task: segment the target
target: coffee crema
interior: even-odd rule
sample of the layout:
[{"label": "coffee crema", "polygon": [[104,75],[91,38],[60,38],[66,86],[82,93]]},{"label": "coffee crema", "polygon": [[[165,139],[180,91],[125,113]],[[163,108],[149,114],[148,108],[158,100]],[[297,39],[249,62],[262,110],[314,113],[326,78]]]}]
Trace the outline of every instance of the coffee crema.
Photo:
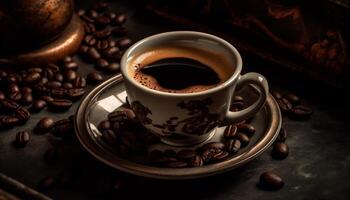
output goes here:
[{"label": "coffee crema", "polygon": [[142,85],[151,89],[171,93],[192,93],[207,90],[216,86],[226,81],[230,77],[234,70],[227,58],[219,53],[210,50],[197,47],[172,44],[174,45],[155,47],[141,54],[134,56],[128,64],[129,68],[129,73],[131,77]]}]

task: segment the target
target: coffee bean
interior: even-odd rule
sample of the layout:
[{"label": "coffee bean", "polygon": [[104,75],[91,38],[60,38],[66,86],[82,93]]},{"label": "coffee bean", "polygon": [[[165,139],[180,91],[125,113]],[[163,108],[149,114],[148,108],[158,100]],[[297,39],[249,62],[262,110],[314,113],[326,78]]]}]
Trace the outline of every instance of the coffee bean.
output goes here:
[{"label": "coffee bean", "polygon": [[46,77],[42,77],[38,83],[44,85],[48,82],[48,78]]},{"label": "coffee bean", "polygon": [[221,142],[211,142],[209,143],[208,143],[202,146],[202,149],[203,151],[207,149],[224,149],[225,145]]},{"label": "coffee bean", "polygon": [[3,128],[3,127],[6,128],[12,127],[18,125],[20,122],[19,118],[15,116],[3,116],[1,117],[0,118],[0,127]]},{"label": "coffee bean", "polygon": [[271,93],[276,100],[283,98],[282,97],[282,95],[277,91],[273,90],[272,92],[271,90]]},{"label": "coffee bean", "polygon": [[77,63],[73,61],[73,62],[64,63],[63,68],[65,70],[72,70],[76,71],[78,68],[79,67]]},{"label": "coffee bean", "polygon": [[64,76],[60,73],[55,73],[54,78],[53,79],[59,82],[62,82],[64,80]]},{"label": "coffee bean", "polygon": [[299,105],[300,103],[300,98],[294,94],[293,93],[289,93],[285,95],[284,94],[284,98],[285,98],[291,102],[293,106]]},{"label": "coffee bean", "polygon": [[203,160],[204,163],[207,163],[211,161],[213,155],[218,153],[222,152],[222,149],[218,148],[209,148],[205,149],[201,148],[203,149],[200,155]]},{"label": "coffee bean", "polygon": [[33,112],[38,112],[45,108],[47,104],[46,101],[45,101],[41,99],[37,99],[39,100],[35,100],[32,105],[31,110]]},{"label": "coffee bean", "polygon": [[128,38],[125,38],[118,40],[118,42],[117,42],[119,47],[123,49],[129,47],[131,45],[132,41]]},{"label": "coffee bean", "polygon": [[106,57],[111,58],[113,57],[113,55],[120,52],[120,49],[117,47],[110,47],[106,49],[105,49],[103,53]]},{"label": "coffee bean", "polygon": [[47,65],[48,70],[49,69],[54,73],[59,72],[60,71],[60,67],[58,65],[50,63],[50,64]]},{"label": "coffee bean", "polygon": [[19,92],[13,92],[8,94],[8,98],[15,101],[19,101],[22,97],[22,94]]},{"label": "coffee bean", "polygon": [[235,125],[230,125],[226,127],[224,133],[224,137],[227,138],[234,138],[237,132],[237,126]]},{"label": "coffee bean", "polygon": [[99,50],[104,50],[108,48],[109,47],[109,43],[108,40],[99,40],[97,43],[96,48]]},{"label": "coffee bean", "polygon": [[69,89],[65,91],[66,97],[72,100],[76,100],[83,96],[85,94],[85,90],[82,88],[71,88],[73,89]]},{"label": "coffee bean", "polygon": [[97,38],[102,39],[109,38],[107,37],[111,36],[112,32],[110,29],[105,29],[103,30],[102,30],[95,32],[94,36]]},{"label": "coffee bean", "polygon": [[49,80],[53,79],[54,75],[55,75],[52,69],[48,68],[47,67],[44,71],[44,76],[48,78],[46,79],[51,79]]},{"label": "coffee bean", "polygon": [[84,39],[85,44],[89,45],[90,46],[94,46],[96,43],[97,42],[95,38],[91,35],[86,35]]},{"label": "coffee bean", "polygon": [[74,81],[76,79],[77,75],[77,73],[73,70],[68,70],[64,72],[63,77],[64,75],[64,80],[70,82],[70,81]]},{"label": "coffee bean", "polygon": [[65,111],[69,109],[72,105],[73,104],[72,101],[71,101],[67,99],[55,99],[52,101],[48,102],[49,109],[55,111]]},{"label": "coffee bean", "polygon": [[280,142],[276,142],[278,143],[275,143],[272,151],[271,154],[274,159],[281,160],[287,157],[289,153],[289,149],[287,145],[287,144]]},{"label": "coffee bean", "polygon": [[92,9],[93,10],[89,10],[88,13],[88,15],[93,18],[97,18],[99,15],[97,11]]},{"label": "coffee bean", "polygon": [[24,84],[30,85],[35,83],[39,81],[41,77],[40,73],[36,72],[33,72],[29,73],[26,77],[25,76],[23,80]]},{"label": "coffee bean", "polygon": [[194,157],[193,157],[189,163],[189,166],[194,167],[198,167],[203,166],[203,160],[201,156],[197,155]]},{"label": "coffee bean", "polygon": [[101,74],[97,72],[90,72],[87,77],[87,81],[91,84],[97,84],[103,81],[103,78]]},{"label": "coffee bean", "polygon": [[229,139],[225,141],[225,148],[230,154],[234,154],[238,152],[239,151],[241,147],[241,143],[240,140],[236,139]]},{"label": "coffee bean", "polygon": [[9,85],[8,88],[10,93],[20,92],[20,89],[17,84],[13,83]]},{"label": "coffee bean", "polygon": [[94,23],[95,20],[87,15],[85,14],[79,17],[87,23]]},{"label": "coffee bean", "polygon": [[98,59],[96,62],[96,66],[100,69],[104,69],[109,66],[109,62],[106,60],[102,58]]},{"label": "coffee bean", "polygon": [[115,47],[117,44],[117,42],[113,40],[108,40],[108,43],[109,47]]},{"label": "coffee bean", "polygon": [[87,53],[88,53],[89,58],[94,61],[95,60],[97,60],[101,58],[101,57],[100,53],[95,49],[96,48],[90,47]]},{"label": "coffee bean", "polygon": [[221,151],[219,152],[215,152],[211,157],[211,161],[214,162],[218,162],[223,160],[228,157],[229,153],[225,151]]},{"label": "coffee bean", "polygon": [[23,87],[20,89],[21,93],[25,94],[28,93],[32,93],[32,89],[29,87]]},{"label": "coffee bean", "polygon": [[276,142],[285,142],[287,138],[287,133],[286,129],[282,127],[280,130],[278,137],[276,138]]},{"label": "coffee bean", "polygon": [[43,118],[39,121],[34,129],[35,133],[39,134],[43,134],[49,132],[53,127],[55,123],[54,119],[51,117],[45,117]]},{"label": "coffee bean", "polygon": [[32,104],[33,100],[33,97],[31,93],[24,93],[26,94],[22,95],[21,102],[22,105],[28,105]]},{"label": "coffee bean", "polygon": [[268,171],[261,174],[260,179],[260,181],[258,185],[261,189],[268,190],[277,190],[281,189],[284,185],[284,183],[281,177],[274,173],[269,171]]},{"label": "coffee bean", "polygon": [[121,25],[125,23],[127,19],[127,16],[124,14],[119,14],[114,18],[116,19],[112,22],[117,25]]},{"label": "coffee bean", "polygon": [[236,138],[241,142],[241,146],[246,146],[250,141],[249,137],[245,134],[241,132],[239,132],[236,134]]},{"label": "coffee bean", "polygon": [[69,63],[73,62],[73,58],[69,56],[65,56],[63,59],[63,63]]},{"label": "coffee bean", "polygon": [[33,88],[33,92],[40,95],[43,95],[48,93],[48,88],[41,83],[37,83],[39,84],[35,84]]},{"label": "coffee bean", "polygon": [[49,88],[60,88],[62,85],[62,83],[58,81],[50,81],[45,85]]},{"label": "coffee bean", "polygon": [[119,72],[120,68],[120,67],[119,63],[110,63],[105,69],[106,72],[112,73]]},{"label": "coffee bean", "polygon": [[4,100],[6,97],[4,93],[5,92],[0,91],[0,100]]},{"label": "coffee bean", "polygon": [[26,146],[29,141],[31,137],[29,132],[27,131],[21,131],[16,134],[15,145],[18,147],[22,147]]},{"label": "coffee bean", "polygon": [[47,103],[52,101],[55,99],[53,97],[44,95],[44,97],[43,95],[40,99],[45,101]]},{"label": "coffee bean", "polygon": [[58,98],[62,98],[65,97],[66,93],[66,89],[62,88],[52,88],[50,91],[52,97]]},{"label": "coffee bean", "polygon": [[105,16],[109,17],[111,21],[112,20],[115,19],[117,15],[115,14],[117,13],[112,12],[108,12],[104,14],[106,15]]},{"label": "coffee bean", "polygon": [[187,166],[187,163],[186,162],[178,161],[173,161],[175,162],[170,162],[166,164],[165,163],[165,167],[172,168],[183,168]]},{"label": "coffee bean", "polygon": [[254,135],[255,131],[256,131],[254,126],[250,124],[244,123],[240,124],[237,125],[238,130],[244,133],[250,137]]},{"label": "coffee bean", "polygon": [[68,119],[63,119],[55,122],[53,127],[50,132],[53,135],[57,137],[63,138],[67,138],[72,136],[72,133],[74,133],[74,122]]},{"label": "coffee bean", "polygon": [[89,47],[85,45],[81,45],[79,49],[79,53],[84,54],[88,52],[89,48]]},{"label": "coffee bean", "polygon": [[197,154],[194,150],[186,149],[184,150],[180,150],[177,154],[176,156],[178,156],[176,157],[182,160],[189,160],[196,156]]},{"label": "coffee bean", "polygon": [[102,140],[108,144],[111,145],[115,145],[117,142],[117,138],[115,132],[109,129],[102,131]]},{"label": "coffee bean", "polygon": [[101,132],[103,132],[103,131],[111,128],[111,124],[109,120],[103,120],[105,121],[101,121],[98,126],[98,130]]},{"label": "coffee bean", "polygon": [[15,112],[15,116],[22,122],[23,122],[27,121],[30,117],[31,115],[29,111],[25,108],[23,107],[19,107]]},{"label": "coffee bean", "polygon": [[35,72],[42,73],[43,71],[43,69],[38,67],[35,67],[28,69],[27,72]]},{"label": "coffee bean", "polygon": [[100,16],[95,19],[95,23],[99,28],[103,28],[106,27],[110,22],[111,24],[111,21],[109,17],[105,16]]},{"label": "coffee bean", "polygon": [[313,113],[313,111],[311,107],[306,106],[302,105],[298,105],[298,106],[293,107],[290,113],[290,117],[294,119],[301,120],[310,118]]},{"label": "coffee bean", "polygon": [[60,153],[58,149],[56,148],[51,148],[47,150],[44,155],[44,159],[46,163],[50,165],[57,164],[59,162],[60,158]]},{"label": "coffee bean", "polygon": [[280,108],[283,113],[286,113],[292,109],[292,105],[287,99],[283,98],[279,99],[278,98],[277,102]]},{"label": "coffee bean", "polygon": [[[63,88],[66,89],[72,89],[73,88],[73,84],[69,82],[64,82],[62,85]],[[75,78],[74,82],[76,80]]]},{"label": "coffee bean", "polygon": [[15,109],[19,108],[20,105],[14,101],[9,99],[4,99],[0,101],[1,108],[4,108],[5,110],[12,111],[17,110]]},{"label": "coffee bean", "polygon": [[124,27],[115,27],[112,31],[112,33],[113,35],[118,37],[125,36],[128,32],[128,30]]},{"label": "coffee bean", "polygon": [[54,177],[50,176],[49,176],[47,177],[46,177],[39,182],[38,187],[39,191],[47,191],[53,188],[55,184],[55,180]]},{"label": "coffee bean", "polygon": [[86,81],[84,77],[78,76],[77,77],[73,82],[73,87],[76,88],[82,88],[86,87]]},{"label": "coffee bean", "polygon": [[77,14],[79,17],[84,15],[85,14],[85,10],[81,9],[80,8],[77,12]]}]

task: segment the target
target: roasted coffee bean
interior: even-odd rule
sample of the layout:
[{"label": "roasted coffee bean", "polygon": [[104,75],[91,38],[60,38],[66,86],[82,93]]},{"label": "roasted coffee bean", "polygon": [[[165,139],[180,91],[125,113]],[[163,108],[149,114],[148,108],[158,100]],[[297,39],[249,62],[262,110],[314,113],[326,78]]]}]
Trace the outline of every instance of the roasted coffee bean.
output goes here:
[{"label": "roasted coffee bean", "polygon": [[72,70],[76,71],[78,68],[79,67],[77,63],[73,61],[71,62],[64,63],[63,68],[65,70]]},{"label": "roasted coffee bean", "polygon": [[104,69],[109,66],[109,62],[106,60],[102,58],[98,59],[96,62],[96,66],[100,69]]},{"label": "roasted coffee bean", "polygon": [[46,77],[42,77],[38,83],[44,85],[48,82],[48,78]]},{"label": "roasted coffee bean", "polygon": [[113,40],[108,40],[108,43],[109,47],[115,47],[117,44],[117,42]]},{"label": "roasted coffee bean", "polygon": [[71,88],[73,89],[69,89],[65,91],[66,97],[72,100],[76,100],[83,96],[85,94],[85,90],[82,88]]},{"label": "roasted coffee bean", "polygon": [[100,27],[98,28],[102,28],[106,27],[110,22],[111,24],[111,21],[109,17],[105,16],[100,16],[96,18],[95,21],[96,26]]},{"label": "roasted coffee bean", "polygon": [[240,102],[244,103],[244,98],[242,96],[236,95],[235,95],[233,99],[233,102]]},{"label": "roasted coffee bean", "polygon": [[84,41],[87,45],[92,46],[94,46],[96,43],[97,42],[95,38],[91,35],[86,35],[84,39]]},{"label": "roasted coffee bean", "polygon": [[57,164],[59,162],[60,158],[60,154],[59,149],[55,148],[51,148],[47,150],[44,155],[44,159],[46,163],[50,165]]},{"label": "roasted coffee bean", "polygon": [[45,85],[49,88],[60,88],[62,85],[62,83],[58,81],[50,81]]},{"label": "roasted coffee bean", "polygon": [[87,76],[87,81],[91,84],[97,84],[103,81],[103,78],[101,74],[97,72],[90,72]]},{"label": "roasted coffee bean", "polygon": [[40,95],[44,95],[48,93],[48,91],[49,91],[47,87],[41,83],[37,83],[39,84],[35,84],[33,88],[33,92]]},{"label": "roasted coffee bean", "polygon": [[123,39],[118,40],[118,42],[117,42],[119,47],[123,49],[129,47],[130,46],[132,42],[131,39],[127,38],[123,38]]},{"label": "roasted coffee bean", "polygon": [[194,167],[198,167],[203,166],[203,160],[201,156],[197,155],[194,157],[193,157],[189,163],[189,166]]},{"label": "roasted coffee bean", "polygon": [[271,154],[274,159],[281,160],[287,157],[289,153],[289,149],[287,145],[287,144],[280,142],[276,142],[278,143],[275,143],[272,151]]},{"label": "roasted coffee bean", "polygon": [[99,40],[96,45],[96,48],[99,50],[104,50],[108,48],[109,47],[109,43],[108,40]]},{"label": "roasted coffee bean", "polygon": [[293,107],[290,113],[290,117],[294,119],[301,120],[310,118],[313,113],[313,111],[311,107],[306,106],[302,105],[298,105],[298,106]]},{"label": "roasted coffee bean", "polygon": [[276,138],[276,142],[285,142],[287,138],[287,133],[286,129],[282,127],[280,130],[278,137]]},{"label": "roasted coffee bean", "polygon": [[13,83],[9,85],[8,88],[10,93],[20,92],[20,89],[17,84]]},{"label": "roasted coffee bean", "polygon": [[61,119],[63,120],[56,121],[53,127],[50,132],[53,135],[57,137],[63,138],[67,138],[72,136],[74,132],[74,122],[68,119]]},{"label": "roasted coffee bean", "polygon": [[205,163],[211,162],[210,161],[213,155],[218,153],[222,151],[222,149],[216,148],[210,148],[202,150],[201,154],[200,155],[203,160],[204,164]]},{"label": "roasted coffee bean", "polygon": [[38,186],[38,190],[41,191],[47,191],[51,189],[55,186],[55,181],[54,177],[50,176],[44,178],[39,182]]},{"label": "roasted coffee bean", "polygon": [[79,17],[87,23],[94,23],[95,20],[87,15],[85,14]]},{"label": "roasted coffee bean", "polygon": [[14,101],[9,99],[4,99],[0,101],[1,108],[3,108],[9,111],[13,111],[17,109],[17,107],[18,109],[20,105]]},{"label": "roasted coffee bean", "polygon": [[99,2],[95,3],[92,7],[93,9],[99,12],[105,11],[108,7],[108,4],[104,2]]},{"label": "roasted coffee bean", "polygon": [[180,161],[176,161],[174,162],[170,162],[166,164],[165,163],[165,167],[172,168],[183,168],[187,166],[187,163],[185,162]]},{"label": "roasted coffee bean", "polygon": [[15,145],[18,147],[22,147],[26,146],[28,142],[29,142],[31,137],[29,132],[27,131],[21,131],[16,134]]},{"label": "roasted coffee bean", "polygon": [[101,56],[99,52],[93,47],[90,47],[87,53],[88,53],[89,58],[94,61],[95,60],[97,60],[101,58]]},{"label": "roasted coffee bean", "polygon": [[96,28],[94,24],[90,23],[84,23],[85,25],[84,24],[85,32],[89,34],[94,34],[96,32]]},{"label": "roasted coffee bean", "polygon": [[55,99],[53,97],[44,95],[44,97],[43,95],[40,99],[44,100],[46,103],[53,101]]},{"label": "roasted coffee bean", "polygon": [[79,17],[84,15],[85,14],[85,10],[81,9],[80,8],[77,12],[77,14]]},{"label": "roasted coffee bean", "polygon": [[77,75],[77,73],[73,70],[68,70],[64,72],[63,77],[64,75],[64,80],[70,82],[70,81],[74,81],[76,79]]},{"label": "roasted coffee bean", "polygon": [[279,92],[274,90],[275,91],[271,91],[271,93],[276,100],[283,98],[282,97],[282,96]]},{"label": "roasted coffee bean", "polygon": [[31,110],[33,112],[38,112],[42,110],[46,107],[47,104],[46,101],[45,101],[41,99],[37,99],[39,100],[35,100],[32,105]]},{"label": "roasted coffee bean", "polygon": [[239,151],[241,147],[241,143],[240,140],[236,139],[229,139],[225,141],[225,148],[230,154],[234,154],[238,152]]},{"label": "roasted coffee bean", "polygon": [[47,69],[48,68],[54,73],[59,72],[60,71],[60,67],[58,65],[50,63],[50,64],[47,65]]},{"label": "roasted coffee bean", "polygon": [[240,141],[242,146],[246,146],[250,141],[249,137],[245,134],[241,132],[238,132],[236,135],[236,139],[238,139]]},{"label": "roasted coffee bean", "polygon": [[27,121],[30,117],[31,115],[29,111],[27,111],[29,110],[23,107],[19,107],[15,112],[15,116],[22,122],[23,122]]},{"label": "roasted coffee bean", "polygon": [[300,98],[294,94],[293,93],[289,93],[283,96],[283,97],[290,101],[291,102],[293,106],[299,105],[300,103]]},{"label": "roasted coffee bean", "polygon": [[115,63],[110,63],[105,69],[106,72],[112,73],[119,72],[120,68],[120,67],[119,63],[113,62]]},{"label": "roasted coffee bean", "polygon": [[49,107],[49,109],[53,110],[54,111],[65,111],[69,109],[72,105],[73,104],[71,100],[65,99],[54,99],[53,101],[47,102]]},{"label": "roasted coffee bean", "polygon": [[121,25],[125,23],[127,19],[127,16],[124,14],[119,14],[114,18],[116,19],[112,22],[117,25]]},{"label": "roasted coffee bean", "polygon": [[43,118],[39,121],[34,129],[35,133],[39,134],[43,134],[48,132],[52,129],[55,124],[55,122],[53,118],[51,117],[45,117]]},{"label": "roasted coffee bean", "polygon": [[33,97],[31,93],[26,93],[22,95],[21,102],[22,105],[28,105],[32,104],[33,100]]},{"label": "roasted coffee bean", "polygon": [[136,117],[135,113],[130,109],[126,108],[121,108],[123,109],[119,109],[115,111],[114,111],[108,115],[108,119],[112,122],[118,121],[129,120],[135,119]]},{"label": "roasted coffee bean", "polygon": [[106,15],[105,16],[109,17],[111,21],[112,20],[115,19],[117,15],[115,14],[117,13],[112,12],[108,12],[104,14]]},{"label": "roasted coffee bean", "polygon": [[79,53],[84,54],[88,52],[89,48],[89,47],[85,45],[81,45],[79,49]]},{"label": "roasted coffee bean", "polygon": [[111,124],[109,120],[103,120],[105,121],[101,121],[98,126],[98,130],[101,132],[105,131],[103,130],[111,129]]},{"label": "roasted coffee bean", "polygon": [[202,146],[202,149],[203,151],[207,149],[224,149],[225,145],[221,142],[211,142],[209,143],[208,143]]},{"label": "roasted coffee bean", "polygon": [[73,58],[69,56],[65,56],[63,59],[63,63],[66,64],[64,63],[69,63],[73,62]]},{"label": "roasted coffee bean", "polygon": [[211,156],[211,160],[209,161],[216,162],[221,161],[228,157],[229,155],[229,153],[225,151],[219,151],[221,152],[216,152]]},{"label": "roasted coffee bean", "polygon": [[62,82],[64,80],[64,76],[60,73],[55,73],[54,78],[53,79],[59,82]]},{"label": "roasted coffee bean", "polygon": [[52,88],[50,91],[52,97],[58,98],[62,98],[65,97],[66,93],[66,89],[62,88]]},{"label": "roasted coffee bean", "polygon": [[196,156],[197,155],[196,151],[188,149],[184,149],[186,150],[181,150],[177,153],[176,157],[182,160],[189,160]]},{"label": "roasted coffee bean", "polygon": [[259,185],[258,183],[259,188],[266,190],[277,190],[281,189],[284,185],[284,183],[281,177],[274,173],[270,171],[268,171],[261,174],[260,179]]},{"label": "roasted coffee bean", "polygon": [[255,131],[256,131],[254,126],[250,124],[244,123],[240,124],[238,124],[237,127],[239,131],[244,133],[250,137],[254,135]]},{"label": "roasted coffee bean", "polygon": [[15,126],[19,124],[20,123],[20,119],[18,117],[14,116],[2,116],[0,119],[0,127],[4,127],[6,128]]},{"label": "roasted coffee bean", "polygon": [[97,18],[99,15],[97,11],[92,9],[93,10],[89,10],[88,12],[89,16],[93,18]]},{"label": "roasted coffee bean", "polygon": [[109,129],[105,130],[102,133],[102,140],[108,144],[111,145],[115,145],[117,142],[118,141],[115,133],[113,133],[115,132]]},{"label": "roasted coffee bean", "polygon": [[13,92],[8,94],[8,98],[15,101],[19,101],[22,97],[22,94],[19,92]]},{"label": "roasted coffee bean", "polygon": [[[69,82],[64,82],[62,85],[63,88],[66,89],[72,89],[73,88],[73,84]],[[76,80],[75,78],[74,82]]]},{"label": "roasted coffee bean", "polygon": [[225,138],[234,138],[237,132],[237,126],[233,124],[231,125],[230,125],[225,128],[224,135]]},{"label": "roasted coffee bean", "polygon": [[128,30],[124,27],[115,27],[112,31],[112,33],[113,35],[118,37],[125,36],[128,32]]},{"label": "roasted coffee bean", "polygon": [[4,93],[5,92],[0,91],[0,100],[4,100],[6,97]]},{"label": "roasted coffee bean", "polygon": [[107,37],[111,36],[112,32],[110,29],[105,29],[103,30],[102,30],[95,32],[94,36],[97,38],[102,39],[109,38]]},{"label": "roasted coffee bean", "polygon": [[37,82],[41,79],[41,77],[40,73],[36,72],[33,72],[29,73],[26,77],[25,76],[23,80],[24,84],[33,84]]},{"label": "roasted coffee bean", "polygon": [[285,98],[280,98],[282,99],[278,99],[277,102],[282,112],[285,113],[289,112],[292,108],[292,104]]},{"label": "roasted coffee bean", "polygon": [[104,55],[110,58],[114,56],[113,55],[120,52],[120,49],[117,47],[110,47],[106,49],[105,49],[103,53]]},{"label": "roasted coffee bean", "polygon": [[86,87],[86,81],[84,77],[78,76],[77,77],[73,82],[73,87],[76,88],[82,88]]},{"label": "roasted coffee bean", "polygon": [[21,93],[25,94],[28,93],[32,93],[32,89],[29,87],[24,87],[20,88]]},{"label": "roasted coffee bean", "polygon": [[38,67],[35,67],[28,69],[27,72],[35,72],[42,73],[43,71],[43,69]]},{"label": "roasted coffee bean", "polygon": [[46,79],[51,79],[49,80],[53,79],[53,78],[55,74],[52,70],[53,69],[47,68],[44,70],[44,76],[48,78]]}]

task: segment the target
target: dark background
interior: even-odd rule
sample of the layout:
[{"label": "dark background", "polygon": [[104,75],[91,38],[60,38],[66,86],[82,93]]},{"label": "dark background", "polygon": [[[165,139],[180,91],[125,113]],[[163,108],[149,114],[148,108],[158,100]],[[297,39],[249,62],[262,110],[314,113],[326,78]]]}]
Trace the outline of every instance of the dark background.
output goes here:
[{"label": "dark background", "polygon": [[[309,105],[314,108],[314,113],[309,121],[294,121],[283,117],[283,125],[288,131],[287,143],[290,149],[290,155],[285,160],[279,161],[273,160],[270,155],[270,149],[248,164],[230,172],[212,177],[195,180],[181,181],[168,181],[143,178],[126,174],[110,168],[101,163],[87,153],[75,139],[62,142],[49,135],[32,135],[32,139],[26,148],[16,149],[12,144],[16,133],[21,130],[31,130],[42,116],[51,116],[58,120],[75,113],[78,103],[73,106],[68,112],[59,114],[46,111],[33,115],[29,121],[23,126],[0,132],[0,171],[18,180],[31,187],[36,188],[40,180],[47,176],[59,176],[65,174],[72,179],[71,183],[64,187],[56,187],[45,194],[55,199],[132,199],[136,198],[149,199],[216,199],[288,199],[305,200],[309,199],[324,200],[344,200],[350,198],[350,150],[349,146],[350,138],[347,112],[348,108],[347,89],[336,89],[324,83],[308,79],[301,74],[289,71],[282,67],[241,51],[244,64],[244,72],[255,71],[261,73],[266,76],[272,89],[295,92]],[[140,5],[127,1],[110,1],[114,11],[126,12],[129,18],[126,25],[130,32],[130,37],[135,41],[156,33],[173,30],[192,30],[203,31],[216,34],[216,29],[202,29],[180,26],[142,11]],[[274,192],[261,190],[256,187],[260,174],[267,170],[272,170],[282,176],[286,185],[279,191]],[[46,150],[57,145],[62,149],[63,156],[57,165],[47,165],[44,161],[43,156]],[[80,70],[84,75],[93,68],[89,64],[81,63]],[[76,1],[76,7],[84,7],[93,1]],[[230,33],[219,32],[220,36],[230,40]]]}]

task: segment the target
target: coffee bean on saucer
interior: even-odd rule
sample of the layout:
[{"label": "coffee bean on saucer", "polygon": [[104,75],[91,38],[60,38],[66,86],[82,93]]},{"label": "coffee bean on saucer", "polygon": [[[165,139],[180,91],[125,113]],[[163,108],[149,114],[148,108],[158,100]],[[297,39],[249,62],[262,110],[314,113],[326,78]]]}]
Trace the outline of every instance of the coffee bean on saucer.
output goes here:
[{"label": "coffee bean on saucer", "polygon": [[238,132],[236,135],[236,139],[237,139],[241,142],[241,146],[246,146],[250,141],[249,137],[245,134],[241,132]]},{"label": "coffee bean on saucer", "polygon": [[284,183],[281,177],[274,173],[269,171],[268,171],[261,174],[259,184],[258,182],[258,187],[265,190],[277,190],[281,189],[284,185]]},{"label": "coffee bean on saucer", "polygon": [[208,143],[204,145],[203,145],[202,149],[203,151],[207,149],[224,149],[225,145],[221,142],[212,142]]},{"label": "coffee bean on saucer", "polygon": [[16,134],[15,145],[18,147],[22,147],[26,146],[29,141],[31,137],[30,138],[30,133],[27,131],[21,131]]},{"label": "coffee bean on saucer", "polygon": [[112,73],[119,72],[120,68],[120,67],[119,63],[113,62],[115,63],[111,63],[105,68],[105,72]]},{"label": "coffee bean on saucer", "polygon": [[183,149],[185,150],[181,150],[177,153],[176,157],[180,159],[181,160],[189,160],[196,156],[197,155],[196,151],[188,149]]},{"label": "coffee bean on saucer", "polygon": [[237,132],[237,126],[233,124],[231,125],[230,125],[225,128],[224,135],[225,138],[234,138]]},{"label": "coffee bean on saucer", "polygon": [[225,151],[221,151],[213,153],[213,155],[211,157],[211,162],[218,162],[223,160],[229,156],[229,153]]},{"label": "coffee bean on saucer", "polygon": [[92,72],[88,74],[87,77],[87,81],[91,84],[97,84],[103,81],[103,78],[101,74],[97,72]]},{"label": "coffee bean on saucer", "polygon": [[239,151],[241,147],[241,143],[240,140],[236,139],[229,139],[225,141],[225,148],[230,154],[234,154],[238,152]]},{"label": "coffee bean on saucer", "polygon": [[292,93],[288,93],[283,96],[283,97],[289,100],[289,102],[291,102],[293,106],[299,105],[300,103],[300,98],[294,94]]},{"label": "coffee bean on saucer", "polygon": [[39,182],[38,186],[38,190],[41,191],[47,191],[53,188],[55,184],[55,178],[51,176],[49,176],[44,178]]},{"label": "coffee bean on saucer", "polygon": [[170,162],[165,164],[165,167],[172,168],[183,168],[187,166],[187,163],[186,162],[178,161],[173,161],[175,162]]},{"label": "coffee bean on saucer", "polygon": [[254,126],[250,124],[246,123],[241,123],[243,124],[238,124],[237,126],[238,130],[244,133],[250,137],[254,135],[255,131],[256,131]]},{"label": "coffee bean on saucer", "polygon": [[272,157],[277,160],[281,160],[287,157],[289,153],[289,149],[287,145],[287,144],[281,142],[277,142],[276,144],[275,142],[273,149],[271,153]]},{"label": "coffee bean on saucer", "polygon": [[292,108],[292,104],[285,98],[280,98],[282,99],[278,99],[277,102],[282,112],[285,113],[289,112]]},{"label": "coffee bean on saucer", "polygon": [[65,111],[69,109],[73,104],[71,100],[65,99],[55,99],[52,101],[48,102],[49,109],[55,111]]},{"label": "coffee bean on saucer", "polygon": [[287,138],[287,132],[285,128],[284,127],[280,127],[282,128],[280,129],[278,137],[276,138],[276,142],[285,142]]},{"label": "coffee bean on saucer", "polygon": [[110,145],[115,145],[117,142],[118,141],[116,136],[115,132],[109,129],[102,131],[102,140]]},{"label": "coffee bean on saucer", "polygon": [[192,167],[198,167],[203,166],[204,162],[203,164],[203,160],[201,156],[197,155],[190,160],[188,165]]},{"label": "coffee bean on saucer", "polygon": [[298,106],[293,107],[290,113],[290,118],[297,119],[297,120],[301,120],[310,118],[310,117],[313,113],[313,111],[311,107],[306,106],[302,105],[298,105]]},{"label": "coffee bean on saucer", "polygon": [[109,120],[104,120],[100,122],[98,126],[98,130],[102,132],[105,130],[110,129],[111,129],[111,124]]},{"label": "coffee bean on saucer", "polygon": [[53,127],[55,123],[54,119],[51,117],[45,117],[43,118],[39,121],[34,129],[35,133],[40,134],[46,133],[50,131]]}]

